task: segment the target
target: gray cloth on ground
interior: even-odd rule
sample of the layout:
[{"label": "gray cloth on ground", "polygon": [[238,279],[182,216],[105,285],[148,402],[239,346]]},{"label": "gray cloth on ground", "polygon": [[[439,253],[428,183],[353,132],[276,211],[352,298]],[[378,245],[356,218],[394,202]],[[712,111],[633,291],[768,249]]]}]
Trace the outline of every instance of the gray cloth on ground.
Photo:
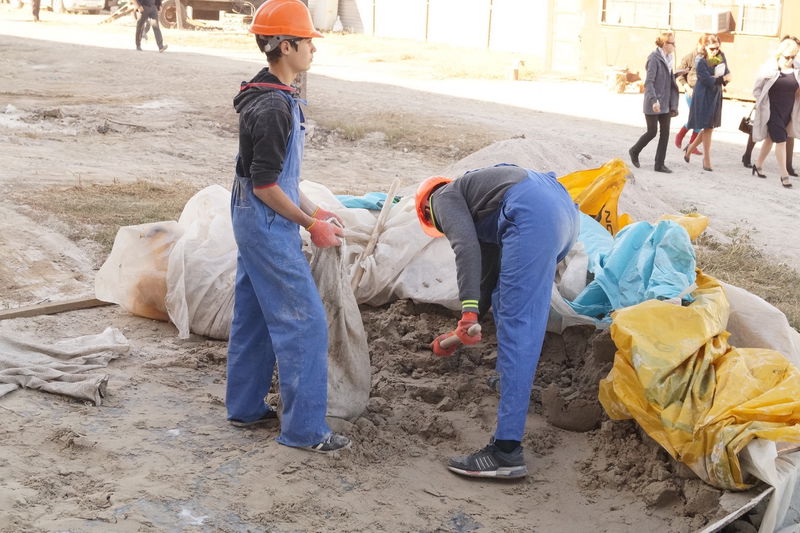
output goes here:
[{"label": "gray cloth on ground", "polygon": [[108,374],[87,374],[86,372],[107,366],[109,361],[128,351],[130,347],[128,341],[118,329],[108,327],[102,333],[61,340],[50,344],[41,343],[17,337],[12,337],[5,333],[0,334],[0,397],[18,388],[29,388],[67,396],[82,400],[89,400],[100,406],[104,396],[108,378]]}]

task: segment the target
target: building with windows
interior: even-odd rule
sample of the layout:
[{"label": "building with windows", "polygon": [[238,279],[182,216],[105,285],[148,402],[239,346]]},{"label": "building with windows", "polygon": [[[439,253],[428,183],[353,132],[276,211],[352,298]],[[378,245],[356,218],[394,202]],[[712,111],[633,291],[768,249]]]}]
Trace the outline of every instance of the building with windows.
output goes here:
[{"label": "building with windows", "polygon": [[[760,66],[768,57],[780,38],[787,34],[800,36],[800,0],[581,0],[584,7],[597,13],[596,21],[587,21],[580,33],[581,64],[586,74],[593,74],[605,66],[625,66],[643,73],[645,56],[654,48],[654,41],[658,30],[668,28],[674,30],[676,35],[678,59],[693,49],[703,32],[718,33],[732,73],[732,80],[727,89],[727,96],[750,99],[753,81]],[[586,40],[594,44],[587,47]]]},{"label": "building with windows", "polygon": [[800,35],[800,0],[338,0],[338,15],[346,30],[386,37],[397,37],[519,53],[528,66],[539,71],[556,72],[581,78],[602,79],[609,68],[626,68],[643,73],[646,56],[655,48],[654,41],[660,29],[673,29],[676,34],[678,59],[693,49],[703,32],[719,32],[734,80],[728,86],[727,96],[750,99],[754,76],[780,37],[786,34]]}]

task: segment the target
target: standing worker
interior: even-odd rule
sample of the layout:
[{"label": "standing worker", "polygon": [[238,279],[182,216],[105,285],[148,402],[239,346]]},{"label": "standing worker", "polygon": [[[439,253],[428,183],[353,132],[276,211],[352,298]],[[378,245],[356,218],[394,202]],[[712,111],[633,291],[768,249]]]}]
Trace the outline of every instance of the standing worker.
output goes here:
[{"label": "standing worker", "polygon": [[139,13],[139,17],[137,21],[135,38],[136,50],[141,51],[141,41],[147,30],[146,24],[150,18],[153,22],[151,24],[158,48],[159,52],[164,52],[168,46],[164,44],[158,18],[161,7],[161,0],[133,0],[134,7]]},{"label": "standing worker", "polygon": [[512,165],[503,164],[468,172],[456,180],[435,176],[422,181],[416,193],[416,210],[423,232],[432,237],[447,236],[455,253],[459,294],[462,304],[462,317],[453,333],[440,336],[433,344],[437,355],[451,355],[458,344],[442,350],[438,343],[454,334],[465,345],[477,344],[482,338],[473,328],[491,306],[497,331],[497,370],[500,375],[500,395],[496,430],[488,446],[473,454],[450,459],[448,468],[458,474],[474,477],[518,478],[528,474],[521,445],[533,381],[543,342],[550,306],[551,289],[558,262],[564,258],[577,238],[579,227],[577,207],[553,173],[539,173]]},{"label": "standing worker", "polygon": [[233,229],[238,249],[234,310],[228,349],[226,404],[230,423],[239,427],[276,422],[277,414],[265,402],[277,362],[282,409],[278,443],[319,452],[330,452],[351,446],[349,438],[332,432],[326,423],[328,335],[326,314],[308,263],[303,254],[299,225],[309,231],[314,245],[324,247],[341,245],[341,218],[315,205],[298,189],[304,144],[304,118],[296,91],[291,85],[299,74],[309,69],[316,49],[311,38],[323,36],[314,29],[309,11],[300,0],[269,0],[256,11],[250,30],[269,64],[249,82],[243,82],[233,104],[239,115],[239,150],[231,201]]},{"label": "standing worker", "polygon": [[40,10],[40,4],[41,0],[32,0],[31,2],[32,14],[34,23],[35,22],[39,22],[40,20],[39,16]]}]

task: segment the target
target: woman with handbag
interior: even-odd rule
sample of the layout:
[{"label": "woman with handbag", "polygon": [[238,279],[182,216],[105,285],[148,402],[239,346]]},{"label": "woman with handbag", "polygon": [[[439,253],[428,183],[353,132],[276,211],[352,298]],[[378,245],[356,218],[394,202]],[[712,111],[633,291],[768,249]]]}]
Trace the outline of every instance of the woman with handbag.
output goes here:
[{"label": "woman with handbag", "polygon": [[[751,159],[753,150],[756,144],[752,136],[752,114],[756,106],[754,106],[749,115],[740,121],[739,130],[748,135],[745,152],[743,153],[741,161],[745,168],[751,168],[752,164]],[[797,177],[798,175],[793,168],[794,137],[790,134],[787,138],[786,145],[787,156],[786,163],[787,171],[789,176]],[[800,40],[796,37],[787,34],[780,39],[779,43],[783,43],[783,41],[791,40],[800,45]],[[795,61],[796,66],[800,67],[800,59],[796,58]]]},{"label": "woman with handbag", "polygon": [[669,138],[670,119],[678,114],[679,94],[673,71],[675,44],[675,35],[670,31],[662,31],[654,43],[658,46],[648,57],[646,64],[646,73],[644,104],[644,112],[647,126],[647,130],[629,150],[629,154],[632,164],[639,169],[639,153],[656,135],[656,130],[661,129],[656,152],[654,170],[658,172],[669,173],[673,172],[664,164]]},{"label": "woman with handbag", "polygon": [[731,79],[725,56],[720,49],[720,42],[718,36],[714,34],[706,34],[700,39],[703,48],[695,64],[697,78],[687,125],[691,129],[701,128],[701,133],[687,147],[684,152],[684,159],[688,164],[693,150],[702,142],[704,147],[703,160],[703,170],[712,171],[710,155],[713,128],[721,126],[722,97],[722,88]]},{"label": "woman with handbag", "polygon": [[758,157],[752,168],[752,174],[762,178],[766,178],[762,171],[765,160],[774,143],[781,183],[786,188],[792,187],[786,163],[787,159],[787,140],[789,136],[796,137],[800,134],[800,71],[795,62],[800,46],[792,40],[784,40],[779,44],[776,57],[764,65],[756,80],[753,92],[756,102],[756,111],[753,126],[753,141],[764,140]]}]

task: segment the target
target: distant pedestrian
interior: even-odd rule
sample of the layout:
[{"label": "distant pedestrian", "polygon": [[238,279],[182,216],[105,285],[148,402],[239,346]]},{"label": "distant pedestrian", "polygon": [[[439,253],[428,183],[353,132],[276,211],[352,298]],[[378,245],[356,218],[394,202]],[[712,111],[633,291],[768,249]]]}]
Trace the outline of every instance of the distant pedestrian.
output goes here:
[{"label": "distant pedestrian", "polygon": [[[702,45],[699,39],[694,50],[685,55],[682,59],[678,67],[676,81],[679,87],[683,88],[686,104],[690,109],[695,84],[696,86],[697,75],[694,67],[698,56],[701,55]],[[678,148],[683,149],[683,141],[686,134],[690,131],[684,123],[676,135],[675,140],[675,144]],[[690,138],[690,143],[695,140],[700,131],[699,129],[694,129]],[[692,153],[695,155],[703,155],[696,147]]]},{"label": "distant pedestrian", "polygon": [[163,52],[167,49],[167,45],[163,43],[162,34],[160,29],[158,17],[162,2],[159,0],[133,0],[134,7],[139,13],[139,17],[137,21],[135,39],[136,49],[141,52],[141,41],[146,31],[146,25],[148,19],[152,20],[151,25],[157,44],[159,52]]},{"label": "distant pedestrian", "polygon": [[660,33],[655,42],[657,47],[647,58],[644,103],[644,112],[647,126],[647,130],[629,150],[631,161],[636,168],[640,167],[639,156],[642,149],[656,136],[656,132],[660,127],[660,134],[656,152],[654,170],[658,172],[671,173],[670,169],[665,166],[665,159],[669,138],[670,119],[678,114],[679,93],[673,72],[675,45],[675,35],[670,31],[665,31]]},{"label": "distant pedestrian", "polygon": [[31,2],[33,21],[35,22],[39,22],[40,20],[39,16],[40,6],[40,1],[42,0],[32,0]]},{"label": "distant pedestrian", "polygon": [[684,159],[688,164],[694,149],[702,142],[704,147],[703,160],[703,170],[712,171],[710,154],[713,129],[721,126],[722,100],[722,88],[730,81],[730,73],[724,53],[720,50],[720,42],[718,36],[714,34],[706,34],[700,39],[703,48],[695,63],[697,78],[692,100],[687,127],[691,129],[701,129],[700,134],[687,147],[684,152]]},{"label": "distant pedestrian", "polygon": [[[798,176],[793,167],[794,138],[789,131],[786,143],[786,167],[789,176],[796,177]],[[753,139],[752,128],[747,138],[746,148],[742,158],[742,165],[747,168],[752,168],[752,160],[751,162],[752,152],[756,143]],[[788,40],[792,41],[800,45],[800,39],[794,36],[786,35],[780,39],[780,44]],[[800,68],[800,58],[795,58],[795,68]],[[772,63],[771,58],[768,62]]]},{"label": "distant pedestrian", "polygon": [[756,80],[753,92],[756,102],[752,132],[753,140],[757,142],[763,139],[763,143],[758,157],[752,168],[752,174],[762,178],[767,177],[762,172],[762,167],[774,143],[781,183],[786,188],[792,187],[786,166],[788,133],[786,129],[791,128],[791,136],[800,136],[800,71],[795,63],[800,47],[795,41],[788,39],[780,43],[775,57],[762,67]]}]

